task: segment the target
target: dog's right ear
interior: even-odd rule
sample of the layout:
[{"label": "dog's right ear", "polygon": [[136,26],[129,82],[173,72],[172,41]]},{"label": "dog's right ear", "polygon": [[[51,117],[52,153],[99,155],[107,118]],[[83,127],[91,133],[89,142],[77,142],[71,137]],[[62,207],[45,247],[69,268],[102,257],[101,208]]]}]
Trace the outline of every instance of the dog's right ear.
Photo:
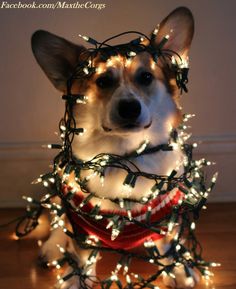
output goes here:
[{"label": "dog's right ear", "polygon": [[32,36],[31,42],[32,46],[32,50],[37,61],[40,66],[56,88],[62,92],[66,92],[66,84],[67,80],[73,72],[76,65],[82,53],[86,52],[86,48],[74,44],[62,38],[43,30],[40,30],[35,32]]}]

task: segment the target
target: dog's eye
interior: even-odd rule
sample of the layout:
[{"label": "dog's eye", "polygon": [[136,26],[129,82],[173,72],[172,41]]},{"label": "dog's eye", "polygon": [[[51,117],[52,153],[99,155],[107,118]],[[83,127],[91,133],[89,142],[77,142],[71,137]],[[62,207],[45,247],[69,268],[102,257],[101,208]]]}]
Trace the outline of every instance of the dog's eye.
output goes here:
[{"label": "dog's eye", "polygon": [[141,75],[138,75],[137,80],[138,84],[146,86],[148,86],[152,83],[154,76],[149,72],[145,72],[145,71],[139,74]]},{"label": "dog's eye", "polygon": [[96,84],[98,87],[103,89],[112,87],[114,84],[114,79],[112,77],[108,76],[102,76],[98,78],[97,77]]}]

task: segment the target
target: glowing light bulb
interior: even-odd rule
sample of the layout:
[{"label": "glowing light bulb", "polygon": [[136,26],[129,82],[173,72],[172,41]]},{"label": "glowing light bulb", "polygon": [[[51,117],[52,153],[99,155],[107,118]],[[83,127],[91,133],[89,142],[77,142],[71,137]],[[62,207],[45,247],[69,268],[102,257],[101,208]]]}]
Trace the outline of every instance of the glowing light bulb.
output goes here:
[{"label": "glowing light bulb", "polygon": [[63,227],[65,224],[64,220],[60,219],[58,222],[58,225],[61,227]]},{"label": "glowing light bulb", "polygon": [[89,71],[87,67],[85,67],[84,66],[83,71],[87,76],[89,73]]},{"label": "glowing light bulb", "polygon": [[154,244],[153,240],[149,240],[149,241],[144,242],[144,246],[147,248],[150,248],[155,246],[155,242]]},{"label": "glowing light bulb", "polygon": [[96,73],[98,74],[102,74],[104,72],[104,68],[103,70],[102,66],[100,66],[96,68]]},{"label": "glowing light bulb", "polygon": [[108,226],[107,224],[106,229],[108,229],[113,226],[114,222],[112,221],[113,220],[109,221]]},{"label": "glowing light bulb", "polygon": [[195,222],[192,222],[190,228],[192,229],[190,230],[195,230],[196,226]]},{"label": "glowing light bulb", "polygon": [[22,196],[22,198],[28,202],[32,203],[33,202],[33,198],[32,197]]},{"label": "glowing light bulb", "polygon": [[109,67],[113,66],[114,64],[113,60],[109,58],[106,62],[106,66]]},{"label": "glowing light bulb", "polygon": [[132,57],[136,56],[136,52],[132,51],[131,51],[127,54]]},{"label": "glowing light bulb", "polygon": [[142,197],[142,202],[146,203],[148,201],[148,197]]},{"label": "glowing light bulb", "polygon": [[154,30],[152,34],[155,35],[157,35],[159,31],[159,23],[156,28]]},{"label": "glowing light bulb", "polygon": [[41,247],[43,243],[42,240],[38,240],[37,243],[39,247]]},{"label": "glowing light bulb", "polygon": [[177,244],[176,247],[176,251],[179,251],[181,249],[181,245],[179,244]]},{"label": "glowing light bulb", "polygon": [[213,262],[209,264],[213,267],[218,267],[222,265],[219,263],[217,263]]},{"label": "glowing light bulb", "polygon": [[182,255],[188,260],[191,259],[191,255],[190,252],[186,252]]},{"label": "glowing light bulb", "polygon": [[113,241],[117,238],[120,233],[120,230],[115,228],[113,230],[112,228],[111,240]]},{"label": "glowing light bulb", "polygon": [[66,131],[66,127],[64,125],[60,125],[60,129],[63,131]]},{"label": "glowing light bulb", "polygon": [[89,37],[84,35],[79,34],[78,36],[84,40],[87,41],[89,40]]},{"label": "glowing light bulb", "polygon": [[124,274],[128,274],[127,273],[129,269],[129,266],[127,265],[125,265],[124,268]]},{"label": "glowing light bulb", "polygon": [[119,271],[122,267],[122,266],[119,262],[116,267],[116,270]]},{"label": "glowing light bulb", "polygon": [[172,64],[176,65],[177,63],[177,62],[174,56],[172,56],[171,59]]},{"label": "glowing light bulb", "polygon": [[124,201],[125,200],[121,199],[119,201],[120,208],[122,208],[123,210],[124,206]]},{"label": "glowing light bulb", "polygon": [[90,276],[93,270],[91,267],[88,271],[87,269],[86,275],[89,276]]},{"label": "glowing light bulb", "polygon": [[66,252],[65,249],[58,244],[57,245],[57,246],[59,250],[61,253],[65,253]]},{"label": "glowing light bulb", "polygon": [[218,171],[217,173],[215,173],[211,181],[213,182],[211,183],[215,183],[217,179],[218,175]]},{"label": "glowing light bulb", "polygon": [[87,97],[89,96],[82,96],[84,97],[77,98],[76,101],[77,104],[86,104],[89,98]]},{"label": "glowing light bulb", "polygon": [[174,224],[175,223],[171,221],[170,223],[169,221],[168,227],[168,231],[169,233],[173,230]]},{"label": "glowing light bulb", "polygon": [[136,151],[138,154],[142,153],[146,148],[149,143],[149,141],[147,138]]},{"label": "glowing light bulb", "polygon": [[112,274],[114,275],[111,275],[110,280],[113,281],[118,281],[118,278],[116,274]]},{"label": "glowing light bulb", "polygon": [[163,271],[161,275],[164,277],[166,277],[168,275],[166,271]]},{"label": "glowing light bulb", "polygon": [[129,275],[127,273],[126,277],[126,281],[129,285],[131,283],[131,279]]},{"label": "glowing light bulb", "polygon": [[60,285],[63,284],[64,280],[63,279],[59,279],[58,282]]},{"label": "glowing light bulb", "polygon": [[104,176],[101,176],[100,178],[100,182],[102,187],[104,186]]},{"label": "glowing light bulb", "polygon": [[55,266],[59,263],[55,260],[53,260],[51,263],[51,265]]},{"label": "glowing light bulb", "polygon": [[131,222],[132,219],[132,214],[131,210],[128,210],[127,213],[128,217]]},{"label": "glowing light bulb", "polygon": [[187,57],[183,57],[181,62],[179,66],[181,67],[179,68],[188,68],[189,66],[189,58]]},{"label": "glowing light bulb", "polygon": [[44,187],[48,187],[48,185],[49,185],[47,181],[43,181],[43,185]]}]

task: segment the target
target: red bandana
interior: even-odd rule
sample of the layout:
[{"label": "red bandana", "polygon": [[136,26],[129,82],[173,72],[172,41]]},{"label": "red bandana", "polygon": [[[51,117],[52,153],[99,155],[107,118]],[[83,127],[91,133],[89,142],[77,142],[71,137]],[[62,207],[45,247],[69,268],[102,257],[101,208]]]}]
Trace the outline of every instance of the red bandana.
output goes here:
[{"label": "red bandana", "polygon": [[[115,249],[122,249],[126,250],[134,248],[143,244],[146,240],[150,240],[150,239],[154,241],[162,238],[164,235],[153,232],[148,229],[132,223],[127,223],[118,236],[115,240],[111,240],[111,228],[107,229],[108,221],[103,219],[99,220],[95,220],[89,217],[79,215],[75,212],[71,210],[70,216],[76,226],[79,233],[89,235],[94,235],[101,241],[103,246],[109,247]],[[153,200],[147,205],[145,205],[138,211],[132,211],[132,217],[136,219],[137,221],[145,223],[146,221],[146,216],[148,209],[152,208],[151,211],[150,222],[156,222],[163,218],[171,212],[173,206],[177,205],[179,201],[183,198],[183,193],[177,189],[173,189],[172,191],[160,196]],[[80,205],[84,198],[81,193],[77,193],[73,199],[75,205],[78,206]],[[89,212],[95,207],[89,202],[82,207],[83,212]],[[116,211],[117,215],[126,215],[127,217],[127,212],[123,211]],[[65,195],[68,191],[68,187],[64,185],[63,190]],[[101,214],[104,213],[110,213],[106,210],[100,210]]]}]

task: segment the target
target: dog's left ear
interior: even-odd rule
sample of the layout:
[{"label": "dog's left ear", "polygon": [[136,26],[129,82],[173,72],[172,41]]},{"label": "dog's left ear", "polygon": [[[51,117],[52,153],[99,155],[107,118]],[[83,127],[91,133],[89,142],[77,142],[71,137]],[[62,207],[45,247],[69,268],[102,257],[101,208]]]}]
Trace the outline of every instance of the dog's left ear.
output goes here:
[{"label": "dog's left ear", "polygon": [[162,49],[170,49],[178,53],[182,57],[187,57],[188,53],[192,40],[194,32],[194,20],[193,16],[191,12],[188,8],[184,7],[179,7],[170,13],[160,24],[158,33],[156,39],[156,44],[160,43],[164,36],[169,35],[169,38],[167,42]]}]

